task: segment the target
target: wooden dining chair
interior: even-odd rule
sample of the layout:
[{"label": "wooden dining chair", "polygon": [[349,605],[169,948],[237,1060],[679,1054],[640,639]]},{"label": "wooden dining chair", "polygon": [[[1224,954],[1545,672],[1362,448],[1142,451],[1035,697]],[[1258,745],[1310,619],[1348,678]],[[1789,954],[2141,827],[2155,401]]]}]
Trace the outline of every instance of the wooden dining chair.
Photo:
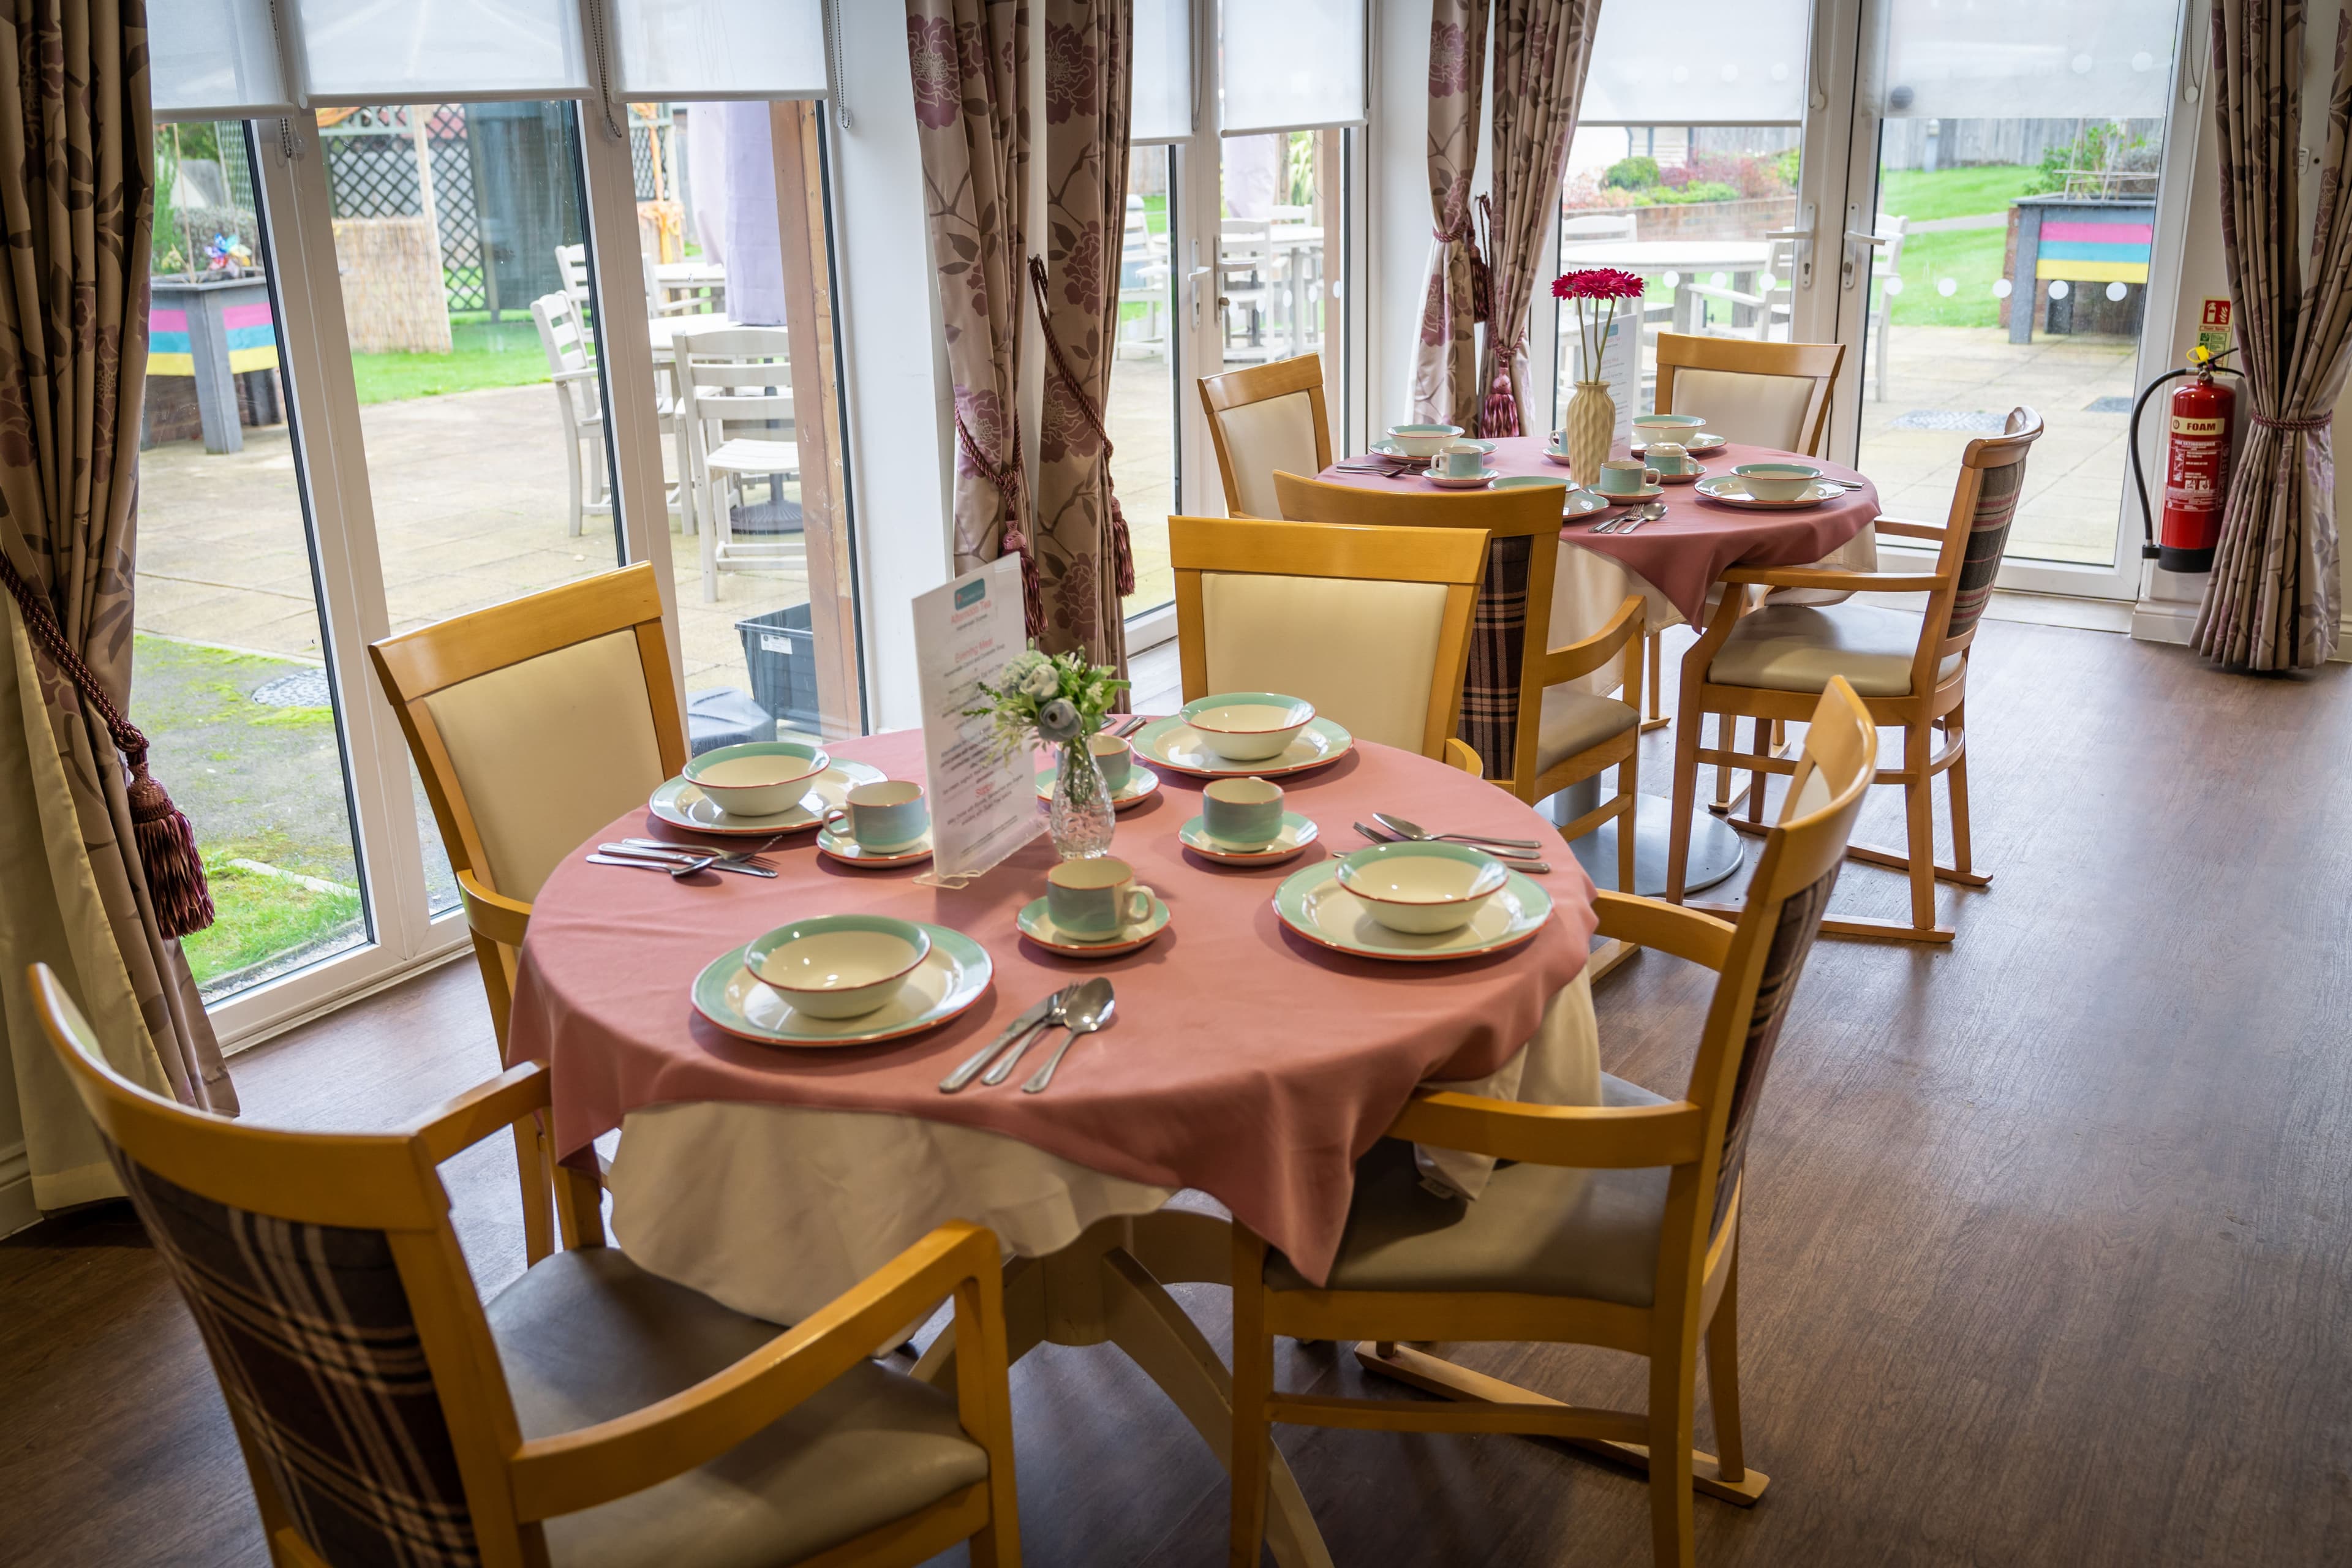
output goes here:
[{"label": "wooden dining chair", "polygon": [[1226,519],[1170,518],[1182,698],[1187,701],[1223,691],[1272,690],[1306,699],[1356,736],[1476,770],[1482,763],[1455,735],[1460,692],[1487,542],[1482,531],[1342,527]]},{"label": "wooden dining chair", "polygon": [[[1693,1564],[1693,1488],[1745,1506],[1760,1496],[1769,1479],[1747,1466],[1738,1408],[1737,1358],[1738,1256],[1745,1169],[1759,1100],[1875,757],[1875,732],[1862,704],[1841,680],[1819,696],[1796,789],[1769,836],[1738,925],[1643,898],[1605,891],[1596,896],[1601,932],[1708,966],[1718,977],[1687,1083],[1677,1100],[1603,1074],[1601,1105],[1562,1108],[1427,1090],[1415,1097],[1359,1167],[1349,1216],[1326,1284],[1318,1288],[1244,1225],[1234,1225],[1233,1564],[1255,1568],[1264,1526],[1270,1423],[1427,1432],[1519,1433],[1565,1438],[1648,1468],[1654,1561],[1664,1568]],[[1648,1358],[1648,1408],[1641,1413],[1573,1406],[1472,1371],[1402,1342],[1515,1341],[1592,1345]],[[1273,1388],[1273,1336],[1373,1342],[1356,1353],[1368,1368],[1454,1400],[1454,1404],[1286,1394]],[[1433,1194],[1417,1180],[1412,1144],[1462,1149],[1504,1161],[1475,1201]],[[1703,1337],[1719,1455],[1694,1452],[1696,1375]]]},{"label": "wooden dining chair", "polygon": [[[1846,852],[1856,859],[1906,871],[1910,883],[1909,922],[1852,916],[1828,918],[1822,930],[1834,934],[1948,943],[1955,931],[1937,921],[1935,882],[1984,888],[1991,878],[1972,866],[1966,772],[1964,702],[1969,649],[1992,589],[2023,482],[2026,458],[2044,426],[2035,411],[2019,406],[2009,415],[2003,435],[1972,440],[1964,450],[1950,511],[1942,525],[1878,519],[1880,532],[1935,542],[1937,552],[1931,571],[1863,574],[1814,568],[1733,569],[1724,574],[1725,591],[1699,640],[1685,658],[1677,719],[1673,830],[1666,897],[1682,902],[1697,767],[1703,763],[1750,773],[1746,820],[1729,818],[1733,827],[1759,833],[1767,774],[1794,772],[1800,764],[1774,752],[1759,722],[1750,752],[1704,748],[1699,726],[1709,713],[1720,717],[1726,737],[1735,719],[1802,720],[1827,682],[1842,677],[1862,697],[1874,722],[1905,731],[1901,766],[1878,771],[1874,782],[1901,784],[1906,795],[1906,851],[1854,846]],[[1850,603],[1822,605],[1750,603],[1775,586],[1926,595],[1918,612]],[[1935,859],[1932,784],[1938,773],[1946,777],[1953,826],[1954,865],[1942,867]]]},{"label": "wooden dining chair", "polygon": [[[1613,767],[1617,770],[1614,793],[1559,830],[1571,841],[1617,820],[1620,887],[1633,887],[1635,836],[1630,829],[1638,797],[1638,752],[1644,600],[1629,595],[1601,629],[1559,647],[1549,647],[1559,547],[1564,485],[1435,494],[1332,484],[1286,472],[1275,476],[1285,519],[1381,527],[1447,527],[1482,531],[1492,541],[1479,619],[1462,696],[1462,736],[1486,763],[1485,776],[1528,805]],[[1623,701],[1590,693],[1570,684],[1604,668],[1621,659]]]},{"label": "wooden dining chair", "polygon": [[[1001,1263],[993,1233],[962,1222],[943,1225],[794,1327],[768,1323],[645,1271],[603,1240],[594,1175],[561,1168],[559,1177],[581,1188],[567,1246],[482,1302],[454,1231],[438,1165],[500,1129],[548,1110],[550,1073],[539,1064],[520,1064],[402,1131],[368,1134],[290,1132],[198,1114],[137,1086],[109,1066],[92,1029],[45,964],[28,975],[40,1019],[162,1260],[197,1322],[246,1459],[275,1568],[357,1563],[480,1564],[485,1568],[710,1568],[751,1563],[834,1567],[917,1563],[967,1539],[974,1564],[1019,1563]],[[954,1397],[870,1360],[874,1348],[952,1298],[958,1349]]]},{"label": "wooden dining chair", "polygon": [[1229,515],[1276,518],[1280,516],[1272,479],[1277,469],[1318,473],[1333,461],[1320,355],[1309,353],[1199,379],[1198,384],[1222,475]]},{"label": "wooden dining chair", "polygon": [[[453,869],[480,972],[502,1064],[507,1066],[509,1012],[517,963],[533,899],[551,870],[586,838],[681,770],[688,756],[653,568],[642,563],[509,601],[377,642],[369,650],[377,678],[400,722]],[[518,1128],[527,1251],[533,1260],[548,1255],[553,1233],[544,1203],[546,1149]]]}]

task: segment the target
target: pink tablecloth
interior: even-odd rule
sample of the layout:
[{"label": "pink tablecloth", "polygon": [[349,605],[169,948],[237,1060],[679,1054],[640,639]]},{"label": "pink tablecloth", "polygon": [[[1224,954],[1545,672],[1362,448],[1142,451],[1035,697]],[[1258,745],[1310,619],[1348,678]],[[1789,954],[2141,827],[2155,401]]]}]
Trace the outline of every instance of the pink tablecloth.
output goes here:
[{"label": "pink tablecloth", "polygon": [[[1421,1081],[1475,1079],[1496,1069],[1535,1033],[1551,997],[1582,971],[1594,925],[1591,884],[1549,824],[1489,784],[1416,755],[1367,743],[1331,767],[1285,780],[1291,807],[1318,821],[1323,837],[1301,860],[1260,870],[1210,866],[1181,847],[1175,831],[1199,809],[1198,783],[1170,772],[1155,799],[1121,815],[1114,847],[1171,909],[1171,924],[1151,946],[1108,962],[1061,959],[1019,938],[1013,917],[1042,888],[1053,852],[1043,837],[966,889],[917,887],[913,870],[857,872],[821,859],[805,837],[771,853],[785,874],[772,881],[730,875],[681,886],[662,876],[568,860],[551,876],[535,905],[513,1005],[511,1045],[517,1055],[553,1065],[557,1145],[567,1157],[640,1108],[667,1103],[731,1100],[918,1116],[1002,1132],[1091,1168],[1143,1183],[1209,1192],[1319,1280],[1334,1255],[1352,1190],[1353,1168]],[[979,940],[996,964],[992,992],[962,1017],[933,1032],[870,1047],[821,1051],[780,1050],[732,1038],[693,1016],[687,998],[694,975],[716,955],[793,917],[854,910],[937,921]],[[1270,903],[1275,888],[1300,866],[1359,842],[1349,825],[1377,809],[1402,809],[1424,823],[1539,838],[1555,870],[1539,880],[1555,900],[1555,918],[1524,947],[1489,959],[1412,966],[1351,958],[1308,943],[1283,928]],[[1039,995],[1089,973],[1109,975],[1119,988],[1117,1024],[1074,1050],[1048,1093],[1030,1097],[1009,1085],[942,1096],[938,1080]],[[904,776],[920,776],[920,737],[902,732],[842,742],[833,750]],[[648,816],[632,813],[596,836],[667,832]]]},{"label": "pink tablecloth", "polygon": [[[1565,526],[1563,542],[1611,557],[1657,589],[1691,624],[1700,623],[1708,593],[1722,572],[1735,565],[1769,568],[1819,562],[1851,541],[1880,515],[1876,490],[1854,470],[1828,461],[1729,442],[1703,458],[1708,475],[1727,473],[1740,463],[1790,459],[1811,463],[1831,477],[1862,484],[1861,489],[1819,507],[1786,511],[1745,510],[1705,499],[1690,485],[1665,486],[1660,499],[1667,514],[1630,534],[1595,534],[1589,521]],[[1533,437],[1498,439],[1490,465],[1505,474],[1534,474],[1566,479],[1568,470],[1543,457],[1544,440]],[[1439,500],[1451,494],[1417,477],[1396,479],[1332,468],[1320,473],[1326,482],[1423,492]]]}]

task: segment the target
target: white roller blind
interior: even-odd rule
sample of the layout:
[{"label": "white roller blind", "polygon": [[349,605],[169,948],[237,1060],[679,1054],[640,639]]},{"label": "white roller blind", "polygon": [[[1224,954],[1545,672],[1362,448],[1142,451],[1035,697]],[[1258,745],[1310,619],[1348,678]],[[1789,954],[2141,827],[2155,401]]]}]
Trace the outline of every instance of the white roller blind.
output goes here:
[{"label": "white roller blind", "polygon": [[284,110],[290,107],[267,0],[154,0],[148,16],[153,109],[160,117],[207,114],[225,118]]},{"label": "white roller blind", "polygon": [[1192,85],[1190,67],[1192,15],[1189,0],[1134,0],[1130,124],[1130,141],[1136,144],[1185,140],[1192,134]]},{"label": "white roller blind", "polygon": [[2160,118],[2167,112],[2179,16],[2178,0],[1973,0],[1966,6],[1927,0],[1881,0],[1886,8],[1888,51],[1874,103],[1886,115],[1906,118]]},{"label": "white roller blind", "polygon": [[1365,0],[1234,0],[1221,6],[1222,132],[1228,136],[1361,123],[1367,113]]},{"label": "white roller blind", "polygon": [[1625,4],[1602,5],[1580,113],[1579,123],[1653,125],[1800,123],[1803,118],[1810,11],[1806,0],[1682,0],[1668,12]]},{"label": "white roller blind", "polygon": [[823,97],[827,88],[824,28],[819,0],[614,0],[614,47],[619,88],[630,100],[797,97]]},{"label": "white roller blind", "polygon": [[588,88],[576,0],[290,0],[298,9],[310,98],[317,103],[404,102],[584,96]]}]

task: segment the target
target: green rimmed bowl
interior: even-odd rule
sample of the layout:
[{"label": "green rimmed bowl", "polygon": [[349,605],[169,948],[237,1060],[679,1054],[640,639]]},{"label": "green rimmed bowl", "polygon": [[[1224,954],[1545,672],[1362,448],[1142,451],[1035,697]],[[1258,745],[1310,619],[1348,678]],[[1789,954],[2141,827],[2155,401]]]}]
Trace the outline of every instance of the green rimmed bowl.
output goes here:
[{"label": "green rimmed bowl", "polygon": [[1438,934],[1471,924],[1485,903],[1504,886],[1509,873],[1494,857],[1477,849],[1452,843],[1412,842],[1367,846],[1338,858],[1334,874],[1340,886],[1360,901],[1374,920],[1393,931],[1414,935]]},{"label": "green rimmed bowl", "polygon": [[916,968],[929,956],[932,943],[927,929],[913,922],[878,916],[848,914],[811,918],[772,930],[745,946],[743,966],[786,1000],[794,1011],[823,1020],[849,1020],[875,1011],[893,997]]}]

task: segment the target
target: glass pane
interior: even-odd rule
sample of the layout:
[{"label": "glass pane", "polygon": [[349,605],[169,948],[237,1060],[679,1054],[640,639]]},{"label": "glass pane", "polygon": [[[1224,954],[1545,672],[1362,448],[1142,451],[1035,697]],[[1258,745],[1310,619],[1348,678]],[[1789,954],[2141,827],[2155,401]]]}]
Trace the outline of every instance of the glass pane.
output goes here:
[{"label": "glass pane", "polygon": [[[561,101],[373,106],[320,112],[345,318],[349,329],[391,629],[397,633],[614,567],[619,558],[586,260],[575,105]],[[456,905],[436,828],[419,794],[418,811],[437,912]]]},{"label": "glass pane", "polygon": [[[1220,226],[1219,291],[1223,300],[1223,361],[1227,368],[1325,351],[1326,293],[1339,282],[1326,263],[1338,253],[1326,240],[1342,233],[1340,204],[1344,188],[1338,151],[1341,132],[1295,132],[1222,141],[1223,210]],[[1327,353],[1326,377],[1336,380],[1339,368]]]},{"label": "glass pane", "polygon": [[[1648,287],[1638,305],[1620,306],[1613,348],[1601,351],[1601,377],[1612,382],[1622,440],[1633,416],[1654,405],[1656,336],[1660,330],[1786,342],[1790,331],[1792,244],[1781,235],[1795,225],[1801,133],[1798,126],[1580,126],[1572,139],[1562,187],[1561,268],[1613,267],[1641,274]],[[1559,312],[1559,411],[1583,370],[1576,313],[1564,306]]]},{"label": "glass pane", "polygon": [[1178,509],[1177,393],[1180,381],[1171,257],[1173,153],[1166,145],[1131,148],[1121,261],[1120,312],[1105,417],[1114,447],[1110,475],[1129,528],[1136,571],[1137,591],[1123,602],[1124,612],[1130,616],[1173,602],[1167,517]]},{"label": "glass pane", "polygon": [[828,224],[821,189],[807,183],[824,114],[817,104],[799,102],[645,102],[629,106],[643,247],[655,289],[654,354],[673,514],[682,534],[672,543],[692,751],[784,733],[837,737],[862,730],[848,578],[853,561],[839,452],[829,445],[824,412],[834,375]]},{"label": "glass pane", "polygon": [[1674,9],[1672,26],[1661,26],[1661,14],[1647,7],[1601,6],[1580,119],[1582,126],[1658,120],[1798,123],[1802,119],[1810,26],[1809,0],[1685,0]]},{"label": "glass pane", "polygon": [[268,274],[244,128],[236,122],[159,126],[149,372],[143,415],[131,717],[152,738],[152,764],[194,826],[219,918],[210,929],[185,939],[185,955],[208,1002],[364,942],[368,936],[333,688],[328,669]]},{"label": "glass pane", "polygon": [[2128,472],[2126,433],[2139,352],[2164,120],[1888,119],[1882,121],[1875,255],[1864,328],[1860,460],[1891,514],[1939,519],[1948,511],[1962,451],[1973,437],[2000,431],[2011,407],[2026,404],[2042,414],[2048,432],[2036,447],[2007,548],[2010,556],[2095,565],[2112,564]]}]

